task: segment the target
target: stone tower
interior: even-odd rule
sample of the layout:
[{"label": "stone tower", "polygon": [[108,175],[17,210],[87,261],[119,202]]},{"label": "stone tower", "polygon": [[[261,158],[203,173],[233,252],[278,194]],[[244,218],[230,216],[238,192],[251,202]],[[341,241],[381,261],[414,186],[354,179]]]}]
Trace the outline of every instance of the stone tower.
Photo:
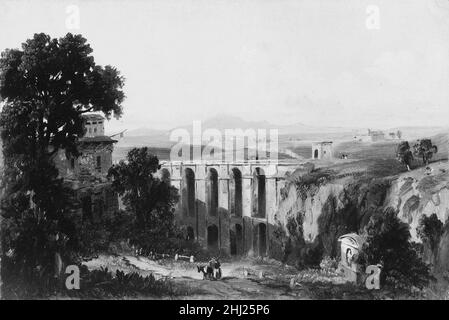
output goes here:
[{"label": "stone tower", "polygon": [[316,159],[329,160],[333,158],[332,153],[332,141],[324,141],[322,142],[317,142],[312,144],[312,159]]}]

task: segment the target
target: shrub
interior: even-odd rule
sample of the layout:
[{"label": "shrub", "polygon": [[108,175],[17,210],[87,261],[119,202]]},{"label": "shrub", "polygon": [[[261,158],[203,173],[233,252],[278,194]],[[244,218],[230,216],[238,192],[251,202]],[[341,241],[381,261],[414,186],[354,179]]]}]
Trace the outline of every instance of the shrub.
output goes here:
[{"label": "shrub", "polygon": [[418,237],[422,240],[424,244],[430,251],[432,258],[433,263],[438,253],[438,248],[440,241],[442,235],[444,231],[444,226],[435,213],[434,213],[428,217],[423,215],[420,219],[419,224],[417,228],[417,233]]},{"label": "shrub", "polygon": [[384,211],[378,211],[372,215],[368,224],[365,228],[365,233],[366,241],[363,246],[359,261],[366,266],[379,263],[382,265],[381,280],[382,283],[398,288],[410,289],[414,286],[420,288],[426,286],[432,278],[429,269],[428,265],[423,262],[419,254],[419,249],[418,245],[410,242],[411,237],[408,225],[400,221],[396,213],[393,209],[389,208]]},{"label": "shrub", "polygon": [[320,266],[321,270],[327,273],[331,273],[335,272],[338,266],[338,263],[336,259],[328,256],[325,256],[322,260],[320,264]]},{"label": "shrub", "polygon": [[312,195],[318,190],[321,185],[323,185],[332,180],[336,173],[332,170],[317,169],[312,171],[309,173],[296,177],[294,181],[298,195],[301,199],[305,200],[308,196]]},{"label": "shrub", "polygon": [[68,295],[83,298],[99,298],[112,297],[118,298],[128,296],[128,297],[145,296],[155,296],[159,297],[164,296],[173,296],[186,295],[190,292],[187,288],[180,286],[175,286],[171,281],[164,279],[156,279],[153,274],[146,276],[142,276],[135,272],[129,273],[125,273],[119,270],[115,271],[115,275],[106,268],[102,268],[98,270],[89,271],[86,266],[81,266],[81,290],[69,291]]},{"label": "shrub", "polygon": [[80,290],[66,290],[62,282],[54,280],[51,286],[47,285],[42,288],[36,285],[32,286],[23,279],[19,277],[14,282],[10,281],[4,289],[4,298],[9,299],[38,299],[48,297],[67,297],[86,299],[97,299],[112,298],[135,297],[141,296],[146,297],[183,296],[191,294],[191,289],[182,285],[175,285],[172,281],[165,279],[157,279],[151,274],[147,276],[142,276],[135,272],[129,273],[125,273],[119,270],[114,273],[110,272],[107,268],[89,271],[86,266],[80,265]]}]

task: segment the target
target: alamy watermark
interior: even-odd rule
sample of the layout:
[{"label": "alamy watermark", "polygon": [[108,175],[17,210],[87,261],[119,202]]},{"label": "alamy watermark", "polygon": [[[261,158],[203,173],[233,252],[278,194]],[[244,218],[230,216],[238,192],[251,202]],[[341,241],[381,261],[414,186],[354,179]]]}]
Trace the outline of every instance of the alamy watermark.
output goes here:
[{"label": "alamy watermark", "polygon": [[184,128],[179,128],[172,131],[170,135],[170,141],[175,142],[170,152],[170,161],[179,161],[184,162],[193,160],[197,162],[208,162],[212,161],[219,162],[243,162],[255,160],[264,160],[272,162],[277,162],[279,153],[278,142],[278,129],[260,129],[248,128],[244,129],[238,128],[221,130],[214,128],[208,128],[202,131],[201,121],[193,121],[192,132]]},{"label": "alamy watermark", "polygon": [[71,4],[67,6],[65,11],[66,13],[65,25],[67,29],[72,30],[79,30],[80,28],[80,20],[81,22],[80,15],[80,9],[78,5],[74,4]]},{"label": "alamy watermark", "polygon": [[365,25],[368,30],[379,30],[381,25],[380,24],[380,10],[378,6],[376,5],[370,5],[366,7],[366,12],[367,16],[365,21]]}]

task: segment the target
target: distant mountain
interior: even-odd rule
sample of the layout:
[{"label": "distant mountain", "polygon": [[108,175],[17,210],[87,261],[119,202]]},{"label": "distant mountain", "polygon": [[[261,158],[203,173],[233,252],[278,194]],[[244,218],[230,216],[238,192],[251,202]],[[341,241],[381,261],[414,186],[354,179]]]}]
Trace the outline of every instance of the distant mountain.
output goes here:
[{"label": "distant mountain", "polygon": [[[248,121],[236,116],[222,114],[211,118],[201,123],[202,130],[212,128],[222,131],[226,129],[263,129],[267,130],[272,129],[278,129],[281,135],[287,134],[310,133],[333,133],[351,132],[356,129],[351,128],[311,126],[301,123],[297,123],[289,125],[277,125],[266,121]],[[185,126],[181,126],[180,128],[185,128],[190,132],[192,129],[192,125],[190,124]]]},{"label": "distant mountain", "polygon": [[[299,141],[339,140],[341,141],[352,140],[355,134],[367,134],[367,128],[345,127],[333,127],[314,125],[308,125],[301,123],[297,123],[289,125],[278,125],[265,121],[248,121],[236,116],[225,114],[221,114],[208,119],[201,123],[201,131],[212,128],[220,130],[224,134],[225,129],[273,129],[279,129],[279,147],[288,147],[293,143]],[[160,130],[144,127],[126,131],[123,138],[119,140],[118,147],[147,146],[161,148],[170,148],[175,142],[170,140],[170,133],[177,128],[183,128],[192,133],[192,123],[187,125],[174,128],[171,130]],[[386,134],[393,132],[401,131],[403,139],[412,139],[435,136],[440,133],[449,132],[449,128],[439,127],[404,127],[406,126],[382,130]]]},{"label": "distant mountain", "polygon": [[279,126],[279,134],[299,134],[328,133],[346,133],[353,132],[361,129],[358,128],[342,127],[332,127],[318,126],[314,126],[306,125],[301,123],[297,123],[291,125]]},{"label": "distant mountain", "polygon": [[133,129],[128,131],[127,130],[125,134],[128,136],[134,136],[132,137],[139,136],[143,136],[168,135],[168,131],[163,130],[159,130],[153,129],[146,127],[140,127],[142,128]]},{"label": "distant mountain", "polygon": [[[247,121],[239,117],[230,115],[222,114],[223,115],[218,115],[201,122],[202,130],[207,129],[217,129],[223,131],[226,129],[251,129],[249,128],[258,129],[268,129],[277,127],[266,121]],[[177,128],[184,128],[191,132],[192,128],[192,124],[182,126]]]}]

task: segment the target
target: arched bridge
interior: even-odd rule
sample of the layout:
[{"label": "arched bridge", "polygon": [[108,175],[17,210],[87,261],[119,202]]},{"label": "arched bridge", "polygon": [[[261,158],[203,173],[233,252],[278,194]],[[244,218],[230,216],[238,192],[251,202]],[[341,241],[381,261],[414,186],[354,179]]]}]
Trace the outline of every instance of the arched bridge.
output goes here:
[{"label": "arched bridge", "polygon": [[234,255],[266,256],[269,251],[270,226],[274,225],[274,217],[280,197],[280,190],[284,185],[286,174],[300,168],[309,171],[311,167],[298,162],[281,162],[259,161],[252,161],[227,163],[223,162],[170,162],[162,163],[159,173],[161,178],[166,180],[180,190],[181,197],[176,210],[176,218],[179,224],[186,227],[188,239],[195,239],[206,248],[212,251],[219,251]]}]

